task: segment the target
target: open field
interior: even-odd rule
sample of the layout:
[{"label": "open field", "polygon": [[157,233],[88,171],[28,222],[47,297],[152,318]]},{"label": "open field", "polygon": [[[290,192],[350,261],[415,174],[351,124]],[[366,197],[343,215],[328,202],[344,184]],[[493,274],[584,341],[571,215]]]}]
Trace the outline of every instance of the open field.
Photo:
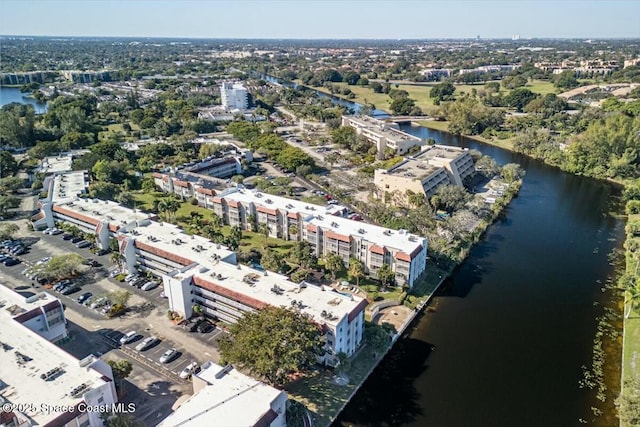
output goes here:
[{"label": "open field", "polygon": [[[342,88],[347,87],[357,96],[352,101],[363,104],[374,104],[377,109],[383,110],[389,112],[391,100],[387,94],[381,93],[374,93],[371,88],[354,85],[349,87],[346,83],[332,83]],[[436,83],[405,84],[397,83],[391,83],[391,88],[404,90],[408,92],[410,98],[416,101],[416,105],[426,112],[430,108],[434,106],[433,99],[429,97],[430,90]],[[550,81],[534,80],[525,86],[533,92],[541,94],[555,93],[556,89]],[[481,83],[473,85],[457,84],[455,94],[467,93],[471,93],[474,89],[478,91],[483,90],[485,84]],[[329,90],[323,87],[318,87],[313,89],[329,94]],[[501,90],[504,95],[508,94],[510,90]],[[335,94],[336,96],[347,99],[345,96]]]}]

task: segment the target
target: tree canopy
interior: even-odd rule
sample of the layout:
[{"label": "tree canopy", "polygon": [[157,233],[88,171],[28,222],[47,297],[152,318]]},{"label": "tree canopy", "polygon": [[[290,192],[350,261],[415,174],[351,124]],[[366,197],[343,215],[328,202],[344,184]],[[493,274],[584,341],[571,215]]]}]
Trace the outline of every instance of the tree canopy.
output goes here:
[{"label": "tree canopy", "polygon": [[290,374],[303,371],[315,363],[323,345],[319,328],[309,316],[296,310],[283,307],[267,307],[259,311],[247,313],[229,328],[231,337],[225,337],[220,342],[220,349],[223,360],[227,363],[235,364],[253,374],[263,378],[273,385],[282,385]]}]

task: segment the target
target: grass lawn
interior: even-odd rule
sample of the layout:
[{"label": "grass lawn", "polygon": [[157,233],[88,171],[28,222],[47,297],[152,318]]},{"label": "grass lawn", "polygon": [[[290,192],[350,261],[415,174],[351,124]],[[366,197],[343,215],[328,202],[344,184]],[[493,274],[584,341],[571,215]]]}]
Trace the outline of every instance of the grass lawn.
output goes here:
[{"label": "grass lawn", "polygon": [[[623,340],[624,344],[622,377],[622,382],[623,386],[622,391],[625,392],[624,383],[633,377],[640,378],[640,364],[638,360],[640,357],[640,309],[637,308],[631,312],[628,318],[624,319],[624,333]],[[636,272],[637,257],[632,256],[633,252],[627,251],[626,261],[627,263],[627,272]],[[625,246],[629,247],[633,246],[632,241],[640,242],[640,238],[628,235],[627,242]],[[640,220],[640,214],[629,215],[628,222],[636,221]],[[636,284],[640,277],[640,275],[636,275]],[[621,426],[629,425],[621,422]],[[625,314],[627,309],[625,304]]]},{"label": "grass lawn", "polygon": [[284,387],[290,398],[299,401],[305,405],[312,415],[314,426],[329,426],[333,420],[329,417],[337,416],[338,412],[365,377],[376,365],[383,356],[384,351],[374,351],[365,344],[351,361],[351,367],[348,372],[349,384],[343,386],[337,384],[333,381],[334,373],[330,371],[319,371],[292,382]]}]

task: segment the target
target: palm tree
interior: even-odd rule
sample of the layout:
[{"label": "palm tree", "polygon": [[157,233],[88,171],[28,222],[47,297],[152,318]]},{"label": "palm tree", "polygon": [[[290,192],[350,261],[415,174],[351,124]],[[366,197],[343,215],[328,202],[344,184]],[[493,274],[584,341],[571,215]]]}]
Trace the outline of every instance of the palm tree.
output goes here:
[{"label": "palm tree", "polygon": [[640,306],[640,286],[631,286],[627,291],[627,297],[624,304],[628,304],[628,311],[625,312],[625,318],[629,318],[633,310],[639,306]]},{"label": "palm tree", "polygon": [[359,280],[364,274],[364,268],[362,262],[354,258],[350,258],[349,263],[349,268],[348,272],[349,276],[356,279],[356,285],[359,286]]},{"label": "palm tree", "polygon": [[265,240],[264,243],[265,249],[268,245],[268,238],[270,233],[270,229],[269,225],[265,224],[260,224],[259,227],[259,232],[264,235]]},{"label": "palm tree", "polygon": [[166,219],[169,221],[175,220],[175,214],[180,207],[180,203],[174,199],[162,199],[158,204],[158,208],[159,212],[166,213],[167,215]]},{"label": "palm tree", "polygon": [[325,268],[330,271],[331,276],[334,281],[336,278],[336,273],[341,271],[344,267],[344,264],[342,258],[336,254],[330,253],[325,256],[324,260]]},{"label": "palm tree", "polygon": [[123,270],[123,266],[125,259],[124,255],[119,252],[112,252],[110,256],[110,261],[118,266],[119,270],[121,271]]},{"label": "palm tree", "polygon": [[119,360],[111,360],[107,361],[111,368],[113,373],[114,379],[119,385],[119,393],[121,398],[124,394],[124,381],[131,373],[133,368],[131,362],[123,359]]}]

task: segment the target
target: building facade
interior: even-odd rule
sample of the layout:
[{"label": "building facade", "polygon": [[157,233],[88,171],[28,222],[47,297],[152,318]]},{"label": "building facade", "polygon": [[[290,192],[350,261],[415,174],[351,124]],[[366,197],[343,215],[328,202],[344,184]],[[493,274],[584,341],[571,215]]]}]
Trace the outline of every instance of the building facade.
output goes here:
[{"label": "building facade", "polygon": [[389,123],[366,116],[342,116],[342,120],[341,125],[351,127],[355,129],[357,134],[363,136],[377,147],[378,159],[383,159],[388,149],[399,155],[405,155],[413,146],[421,146],[423,143],[422,139],[399,130],[397,123]]},{"label": "building facade", "polygon": [[248,91],[242,84],[229,82],[223,82],[220,89],[222,105],[226,110],[244,110],[248,108]]},{"label": "building facade", "polygon": [[408,190],[414,193],[422,194],[428,199],[443,185],[452,185],[463,186],[464,180],[475,172],[475,168],[473,160],[468,149],[440,145],[424,146],[420,153],[413,157],[407,159],[389,169],[379,169],[374,172],[374,183],[376,187],[377,197],[382,198],[389,202],[408,202]]}]

